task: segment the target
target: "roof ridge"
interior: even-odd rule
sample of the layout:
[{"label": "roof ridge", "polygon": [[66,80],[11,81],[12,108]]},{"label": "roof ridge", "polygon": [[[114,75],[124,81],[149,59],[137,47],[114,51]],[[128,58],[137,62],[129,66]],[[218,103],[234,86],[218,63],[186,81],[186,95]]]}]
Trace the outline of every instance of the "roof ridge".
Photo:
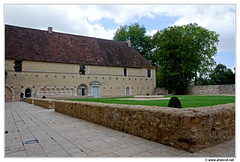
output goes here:
[{"label": "roof ridge", "polygon": [[[66,35],[76,36],[80,37],[84,37],[88,38],[97,39],[109,41],[113,41],[121,43],[127,43],[125,42],[119,41],[111,39],[108,39],[95,37],[83,35],[79,35],[76,33],[68,33],[57,31],[53,31],[53,33],[61,34]],[[44,32],[48,32],[48,30],[40,29],[33,28],[27,27],[16,26],[14,25],[5,24],[5,26],[7,26],[19,28],[24,28],[30,30],[34,30]]]}]

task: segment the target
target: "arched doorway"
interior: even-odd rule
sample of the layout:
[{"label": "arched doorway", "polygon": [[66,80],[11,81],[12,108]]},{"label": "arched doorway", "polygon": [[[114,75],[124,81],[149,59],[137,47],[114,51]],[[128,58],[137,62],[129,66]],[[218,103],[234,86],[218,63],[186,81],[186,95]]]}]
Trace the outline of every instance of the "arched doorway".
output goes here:
[{"label": "arched doorway", "polygon": [[32,96],[31,92],[32,94],[32,90],[29,88],[28,87],[25,91],[25,97],[31,97]]},{"label": "arched doorway", "polygon": [[13,97],[13,92],[12,91],[8,86],[5,86],[5,101],[12,101],[13,100],[12,95]]},{"label": "arched doorway", "polygon": [[87,89],[85,85],[80,85],[77,90],[77,95],[80,96],[87,96]]}]

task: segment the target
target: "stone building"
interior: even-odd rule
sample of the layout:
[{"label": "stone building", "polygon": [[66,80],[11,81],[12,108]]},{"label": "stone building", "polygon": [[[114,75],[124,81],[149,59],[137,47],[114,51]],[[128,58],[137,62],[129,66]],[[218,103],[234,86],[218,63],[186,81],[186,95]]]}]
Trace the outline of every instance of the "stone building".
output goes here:
[{"label": "stone building", "polygon": [[61,97],[66,98],[95,97],[124,96],[128,96],[140,94],[153,94],[155,86],[155,70],[153,66],[132,47],[129,42],[122,42],[62,33],[54,32],[50,26],[46,31],[7,25],[5,25],[5,100],[19,100],[21,93],[24,93],[24,97],[41,97],[45,96],[51,98]]}]

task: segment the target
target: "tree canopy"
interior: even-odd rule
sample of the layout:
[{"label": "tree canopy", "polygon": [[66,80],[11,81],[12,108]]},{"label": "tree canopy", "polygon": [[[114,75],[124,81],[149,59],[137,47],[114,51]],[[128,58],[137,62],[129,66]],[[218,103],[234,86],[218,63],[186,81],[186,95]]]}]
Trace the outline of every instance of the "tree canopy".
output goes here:
[{"label": "tree canopy", "polygon": [[177,26],[173,26],[157,32],[153,37],[156,47],[154,54],[156,58],[157,62],[159,66],[157,70],[158,83],[156,84],[162,87],[174,91],[178,94],[184,94],[188,86],[193,80],[197,78],[197,74],[201,74],[208,70],[208,67],[214,65],[215,61],[214,61],[213,57],[217,52],[217,44],[219,41],[218,39],[219,35],[214,32],[199,26],[196,24],[187,24],[189,25]]},{"label": "tree canopy", "polygon": [[210,72],[209,73],[205,78],[201,78],[201,81],[200,79],[199,84],[204,85],[213,85],[230,84],[235,84],[235,74],[232,70],[227,68],[226,66],[222,64],[219,64]]},{"label": "tree canopy", "polygon": [[140,26],[137,22],[128,26],[126,25],[122,26],[117,30],[113,39],[115,40],[122,41],[130,40],[133,47],[137,50],[151,63],[157,68],[157,86],[166,88],[166,89],[174,91],[178,94],[184,94],[188,86],[194,79],[197,84],[198,78],[201,78],[207,74],[215,64],[214,57],[217,52],[217,45],[219,41],[219,35],[215,31],[211,31],[202,27],[195,23],[181,26],[172,26],[159,31],[151,37],[146,35],[146,29],[144,26]]},{"label": "tree canopy", "polygon": [[121,41],[125,41],[130,40],[131,42],[131,46],[133,47],[144,57],[151,63],[154,65],[155,65],[155,61],[153,57],[153,50],[152,52],[153,47],[153,43],[151,37],[146,35],[146,29],[144,26],[140,26],[138,23],[134,23],[127,26],[128,25],[121,26],[118,28],[113,38],[113,40]]}]

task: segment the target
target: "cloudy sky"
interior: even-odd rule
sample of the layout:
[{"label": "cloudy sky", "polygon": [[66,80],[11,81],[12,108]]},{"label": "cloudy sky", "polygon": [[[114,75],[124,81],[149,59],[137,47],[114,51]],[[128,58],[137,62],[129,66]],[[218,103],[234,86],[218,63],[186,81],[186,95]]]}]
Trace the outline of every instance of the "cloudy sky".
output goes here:
[{"label": "cloudy sky", "polygon": [[146,27],[148,35],[153,35],[157,30],[161,30],[173,25],[183,25],[191,23],[197,23],[198,25],[217,32],[220,36],[220,42],[218,46],[218,53],[215,58],[216,63],[221,63],[231,68],[236,66],[235,60],[236,48],[235,50],[236,34],[235,28],[236,6],[234,5],[165,5],[105,5],[24,5],[8,5],[4,4],[4,20],[5,24],[13,25],[32,28],[46,30],[49,26],[53,27],[53,31],[101,38],[108,39],[112,39],[118,27],[136,22]]}]

